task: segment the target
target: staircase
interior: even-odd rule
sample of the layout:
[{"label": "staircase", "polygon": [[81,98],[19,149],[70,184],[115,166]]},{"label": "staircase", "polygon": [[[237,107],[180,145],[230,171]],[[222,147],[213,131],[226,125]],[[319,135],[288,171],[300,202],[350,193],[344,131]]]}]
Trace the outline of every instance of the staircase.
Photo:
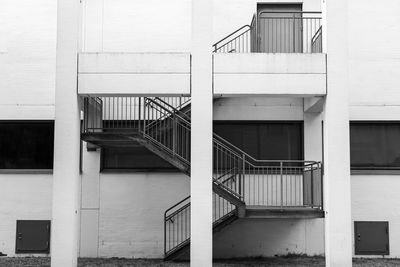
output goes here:
[{"label": "staircase", "polygon": [[[322,172],[321,163],[310,161],[257,160],[216,134],[213,135],[213,232],[219,232],[239,218],[253,216],[282,216],[288,212],[322,212]],[[118,146],[141,145],[166,160],[182,172],[190,177],[190,138],[191,134],[190,109],[190,98],[176,97],[84,97],[84,119],[81,138],[94,145],[101,146]],[[166,260],[176,259],[188,254],[190,246],[190,195],[165,211],[164,216],[164,254]]]}]

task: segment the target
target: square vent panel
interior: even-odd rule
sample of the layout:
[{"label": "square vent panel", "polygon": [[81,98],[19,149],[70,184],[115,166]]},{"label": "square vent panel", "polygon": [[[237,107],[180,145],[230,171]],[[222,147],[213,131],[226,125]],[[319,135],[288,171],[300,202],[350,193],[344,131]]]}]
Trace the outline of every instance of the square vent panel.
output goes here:
[{"label": "square vent panel", "polygon": [[50,249],[50,220],[17,220],[16,245],[16,253],[49,253]]}]

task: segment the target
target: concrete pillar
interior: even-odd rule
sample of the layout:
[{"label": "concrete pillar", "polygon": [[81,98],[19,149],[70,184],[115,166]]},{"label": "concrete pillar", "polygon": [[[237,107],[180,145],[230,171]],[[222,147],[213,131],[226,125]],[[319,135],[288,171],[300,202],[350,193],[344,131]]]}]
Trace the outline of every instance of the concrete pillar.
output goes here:
[{"label": "concrete pillar", "polygon": [[324,50],[327,54],[327,94],[324,112],[324,161],[325,165],[324,188],[324,195],[325,201],[324,206],[326,211],[325,226],[325,240],[326,266],[337,266],[344,267],[352,265],[351,216],[350,159],[349,137],[348,68],[348,35],[347,31],[348,23],[348,0],[324,0],[323,7],[323,18]]},{"label": "concrete pillar", "polygon": [[80,115],[77,91],[77,64],[79,12],[79,0],[58,0],[57,25],[56,77],[55,112],[54,168],[53,185],[52,225],[51,242],[51,265],[55,267],[62,267],[77,266],[77,262],[79,227],[79,203],[80,181],[79,167],[80,147]]},{"label": "concrete pillar", "polygon": [[213,110],[212,99],[213,95],[212,88],[212,56],[211,52],[212,38],[212,0],[192,0],[192,83],[191,94],[192,98],[191,125],[191,212],[191,266],[202,266],[200,267],[212,266],[212,116]]},{"label": "concrete pillar", "polygon": [[322,161],[322,113],[304,113],[304,160]]},{"label": "concrete pillar", "polygon": [[100,201],[100,161],[101,157],[100,148],[95,151],[88,151],[87,148],[90,144],[83,142],[82,161],[81,188],[81,204],[80,233],[80,242],[79,257],[98,257],[99,239],[99,223]]}]

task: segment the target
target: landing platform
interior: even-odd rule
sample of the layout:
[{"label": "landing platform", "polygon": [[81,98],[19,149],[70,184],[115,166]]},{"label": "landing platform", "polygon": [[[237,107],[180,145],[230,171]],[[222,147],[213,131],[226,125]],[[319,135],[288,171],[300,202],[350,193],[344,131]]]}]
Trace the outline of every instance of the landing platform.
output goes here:
[{"label": "landing platform", "polygon": [[87,133],[81,133],[81,140],[82,140],[100,147],[129,147],[144,146],[140,143],[143,139],[137,131],[119,131],[118,133],[112,132]]},{"label": "landing platform", "polygon": [[285,218],[292,219],[315,218],[324,218],[324,211],[318,208],[306,207],[282,207],[260,206],[246,206],[246,213],[245,218],[258,218],[262,219],[269,218],[275,218],[280,219]]}]

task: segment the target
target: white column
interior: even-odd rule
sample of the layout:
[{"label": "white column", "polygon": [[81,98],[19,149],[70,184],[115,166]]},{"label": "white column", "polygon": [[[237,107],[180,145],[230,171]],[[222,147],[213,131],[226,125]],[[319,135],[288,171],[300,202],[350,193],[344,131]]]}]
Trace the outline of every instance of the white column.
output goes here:
[{"label": "white column", "polygon": [[323,27],[324,41],[324,48],[327,54],[327,94],[324,113],[324,160],[325,164],[324,193],[325,201],[324,206],[326,211],[325,226],[325,242],[326,266],[338,266],[343,267],[352,266],[351,216],[350,159],[349,137],[348,92],[348,39],[347,35],[348,19],[347,9],[348,0],[325,0],[323,5],[324,23]]},{"label": "white column", "polygon": [[80,116],[77,92],[77,64],[79,12],[79,0],[58,0],[57,24],[56,79],[55,110],[55,118],[54,163],[52,222],[51,245],[51,265],[54,267],[62,267],[77,266],[77,262],[79,227],[79,196],[80,188],[79,159],[80,155],[79,151],[80,147]]},{"label": "white column", "polygon": [[318,161],[322,161],[322,117],[321,113],[304,113],[304,159],[307,160]]},{"label": "white column", "polygon": [[95,151],[87,151],[87,147],[90,147],[89,143],[83,142],[82,161],[81,186],[81,197],[80,240],[79,245],[80,243],[79,256],[82,257],[98,257],[99,237],[99,223],[100,201],[100,163],[101,157],[100,148]]},{"label": "white column", "polygon": [[212,266],[212,116],[213,112],[212,99],[212,57],[211,53],[212,37],[212,0],[192,0],[192,83],[191,94],[192,98],[191,125],[191,198],[191,266],[196,266],[203,267]]}]

